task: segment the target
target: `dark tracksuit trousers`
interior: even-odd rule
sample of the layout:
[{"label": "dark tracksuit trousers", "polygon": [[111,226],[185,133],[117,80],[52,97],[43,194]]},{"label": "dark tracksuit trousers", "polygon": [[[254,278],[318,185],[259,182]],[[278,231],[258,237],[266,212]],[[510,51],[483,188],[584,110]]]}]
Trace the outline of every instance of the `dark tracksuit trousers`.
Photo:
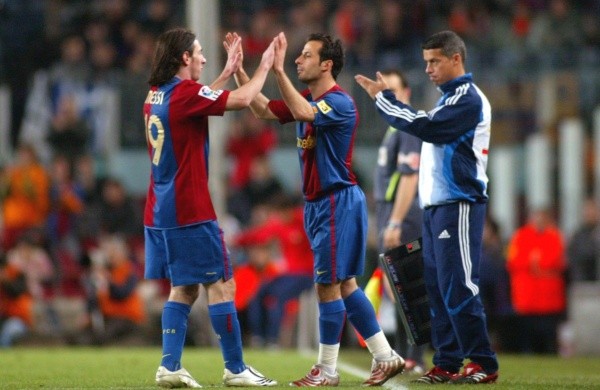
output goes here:
[{"label": "dark tracksuit trousers", "polygon": [[433,359],[433,364],[451,372],[458,372],[465,358],[477,363],[489,374],[498,371],[498,364],[495,353],[491,349],[486,326],[486,319],[478,288],[479,268],[482,246],[482,236],[487,204],[481,203],[458,202],[450,204],[430,207],[424,210],[423,241],[426,290],[429,296],[432,318],[432,345],[435,351]]}]

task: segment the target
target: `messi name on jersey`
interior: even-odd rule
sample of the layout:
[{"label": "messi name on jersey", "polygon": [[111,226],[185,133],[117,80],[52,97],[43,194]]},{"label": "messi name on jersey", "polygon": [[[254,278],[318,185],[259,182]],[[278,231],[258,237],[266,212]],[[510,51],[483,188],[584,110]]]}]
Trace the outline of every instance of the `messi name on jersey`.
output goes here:
[{"label": "messi name on jersey", "polygon": [[308,136],[307,138],[297,138],[297,146],[298,148],[307,149],[313,149],[316,145],[316,138],[312,136]]},{"label": "messi name on jersey", "polygon": [[164,91],[154,91],[150,90],[145,101],[145,104],[163,104],[164,98]]}]

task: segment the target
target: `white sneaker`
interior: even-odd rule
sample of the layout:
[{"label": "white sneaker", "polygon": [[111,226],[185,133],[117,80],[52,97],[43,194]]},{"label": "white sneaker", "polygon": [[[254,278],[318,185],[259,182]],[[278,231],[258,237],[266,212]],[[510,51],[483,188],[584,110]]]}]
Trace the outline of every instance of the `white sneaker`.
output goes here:
[{"label": "white sneaker", "polygon": [[226,386],[250,387],[267,386],[277,386],[277,381],[267,378],[255,369],[250,366],[246,365],[246,369],[240,373],[236,374],[225,368],[224,370],[223,381]]},{"label": "white sneaker", "polygon": [[170,371],[163,366],[160,366],[156,373],[156,384],[161,387],[168,388],[203,388],[191,375],[186,369],[182,368],[174,372]]}]

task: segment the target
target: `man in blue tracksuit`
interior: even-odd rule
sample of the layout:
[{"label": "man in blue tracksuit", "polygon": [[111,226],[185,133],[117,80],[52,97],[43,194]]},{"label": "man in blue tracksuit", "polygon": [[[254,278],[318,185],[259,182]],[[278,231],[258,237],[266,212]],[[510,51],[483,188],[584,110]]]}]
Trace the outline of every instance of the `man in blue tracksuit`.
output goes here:
[{"label": "man in blue tracksuit", "polygon": [[[429,112],[415,109],[397,100],[378,71],[376,82],[358,74],[356,80],[376,102],[377,111],[394,127],[423,140],[419,172],[419,202],[424,211],[423,237],[425,277],[432,313],[432,345],[436,351],[433,358],[434,367],[416,381],[429,384],[446,383],[494,383],[498,376],[498,363],[489,341],[484,310],[479,293],[478,280],[483,228],[488,198],[486,170],[490,137],[491,109],[486,97],[473,82],[471,74],[465,72],[466,47],[461,38],[452,31],[443,31],[428,38],[422,46],[427,74],[442,94],[437,106]],[[465,357],[471,360],[459,375]]]}]

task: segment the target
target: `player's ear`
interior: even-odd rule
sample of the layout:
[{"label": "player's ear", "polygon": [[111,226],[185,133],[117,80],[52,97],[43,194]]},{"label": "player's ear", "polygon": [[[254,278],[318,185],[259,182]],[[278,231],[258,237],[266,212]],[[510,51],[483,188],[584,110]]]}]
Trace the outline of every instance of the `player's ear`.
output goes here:
[{"label": "player's ear", "polygon": [[186,50],[183,54],[182,57],[182,64],[187,66],[188,65],[190,64],[191,60],[191,54],[190,52]]},{"label": "player's ear", "polygon": [[331,73],[333,66],[333,60],[324,60],[323,62],[322,60],[320,66],[322,71],[325,72],[330,71]]}]

